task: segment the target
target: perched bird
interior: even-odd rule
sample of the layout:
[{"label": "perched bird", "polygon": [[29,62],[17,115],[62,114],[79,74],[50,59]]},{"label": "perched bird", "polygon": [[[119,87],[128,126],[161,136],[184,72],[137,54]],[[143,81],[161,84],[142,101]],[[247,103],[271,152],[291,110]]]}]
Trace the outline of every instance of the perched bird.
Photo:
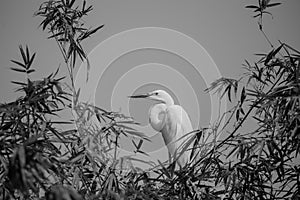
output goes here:
[{"label": "perched bird", "polygon": [[170,155],[177,158],[177,163],[182,167],[188,162],[190,154],[189,151],[182,152],[182,148],[185,146],[184,144],[188,137],[183,137],[193,130],[190,120],[187,113],[182,107],[178,105],[174,105],[174,101],[170,95],[166,91],[162,90],[156,90],[149,93],[140,95],[128,96],[131,98],[144,98],[153,100],[157,103],[150,108],[149,113],[149,121],[153,129],[161,133]]}]

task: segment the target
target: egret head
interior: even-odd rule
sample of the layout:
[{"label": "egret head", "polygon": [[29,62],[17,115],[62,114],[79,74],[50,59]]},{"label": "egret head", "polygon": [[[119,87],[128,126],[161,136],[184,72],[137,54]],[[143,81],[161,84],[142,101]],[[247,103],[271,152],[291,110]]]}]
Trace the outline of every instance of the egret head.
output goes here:
[{"label": "egret head", "polygon": [[173,105],[174,103],[173,99],[172,98],[166,91],[162,90],[157,90],[150,92],[146,94],[130,96],[128,97],[132,98],[145,98],[153,100],[158,102],[159,103],[163,103],[167,105]]}]

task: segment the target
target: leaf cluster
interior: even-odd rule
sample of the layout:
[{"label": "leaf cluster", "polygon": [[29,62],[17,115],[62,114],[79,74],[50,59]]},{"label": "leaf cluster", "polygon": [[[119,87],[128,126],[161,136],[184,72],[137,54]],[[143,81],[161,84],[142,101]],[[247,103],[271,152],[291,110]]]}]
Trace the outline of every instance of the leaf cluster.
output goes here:
[{"label": "leaf cluster", "polygon": [[[227,132],[226,138],[219,143],[216,149],[226,160],[225,166],[226,172],[222,177],[225,188],[230,198],[243,198],[250,199],[254,198],[265,199],[290,198],[295,199],[299,198],[299,147],[300,93],[299,70],[300,52],[286,44],[282,43],[278,47],[265,54],[258,54],[259,60],[252,65],[246,60],[244,66],[246,72],[243,77],[238,80],[234,81],[230,79],[223,78],[216,81],[209,90],[214,90],[225,83],[232,82],[236,84],[228,84],[224,92],[228,94],[229,100],[232,92],[238,97],[236,105],[230,112],[229,120],[233,121],[234,128]],[[245,121],[251,119],[257,124],[248,131],[243,130],[242,125],[245,125]],[[234,88],[234,90],[226,89],[229,87]]]},{"label": "leaf cluster", "polygon": [[[11,61],[19,66],[13,67],[12,70],[23,73],[27,76],[27,82],[11,81],[18,86],[18,91],[23,92],[24,95],[20,97],[15,101],[8,103],[4,103],[0,105],[0,157],[1,163],[0,168],[1,186],[1,195],[7,197],[15,197],[20,195],[26,198],[32,193],[39,193],[41,189],[45,189],[49,186],[45,181],[53,174],[58,173],[59,169],[57,158],[61,156],[61,151],[59,146],[54,144],[56,142],[64,144],[75,139],[58,132],[53,126],[56,124],[68,123],[69,122],[55,121],[50,119],[58,115],[58,112],[64,109],[66,102],[69,101],[69,94],[63,91],[60,81],[64,78],[56,78],[58,70],[42,80],[32,81],[27,75],[35,70],[31,67],[34,59],[35,53],[32,57],[27,46],[25,51],[20,45],[20,51],[23,61]],[[20,190],[23,193],[15,193]]]}]

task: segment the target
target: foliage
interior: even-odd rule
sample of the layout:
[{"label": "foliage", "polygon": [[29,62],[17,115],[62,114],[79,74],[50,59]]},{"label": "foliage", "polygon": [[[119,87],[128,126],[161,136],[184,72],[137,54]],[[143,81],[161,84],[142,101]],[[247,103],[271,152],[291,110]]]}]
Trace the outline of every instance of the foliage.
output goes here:
[{"label": "foliage", "polygon": [[[119,192],[121,187],[119,182],[118,165],[122,162],[130,166],[130,158],[116,158],[118,139],[121,134],[128,135],[133,135],[145,138],[142,134],[127,125],[136,124],[131,118],[115,112],[107,111],[84,102],[79,102],[80,89],[75,92],[73,77],[73,71],[78,56],[83,60],[89,61],[81,45],[82,41],[103,27],[103,25],[91,30],[84,27],[82,17],[92,10],[92,6],[87,6],[84,0],[81,9],[74,7],[75,1],[59,0],[43,2],[36,15],[44,18],[41,24],[43,30],[48,30],[50,34],[49,38],[55,39],[62,54],[71,79],[71,86],[62,83],[64,77],[56,78],[59,70],[40,80],[32,80],[29,75],[35,71],[32,67],[36,53],[31,56],[28,46],[25,50],[20,46],[22,61],[11,60],[18,67],[11,67],[13,71],[25,74],[27,82],[12,81],[25,94],[12,103],[2,104],[0,109],[1,133],[0,141],[1,159],[0,172],[1,178],[0,187],[2,199],[38,199],[42,198],[51,199],[92,199],[110,196],[112,192]],[[67,121],[61,121],[60,117],[61,111],[66,112],[71,110],[74,118]],[[93,117],[97,118],[99,122],[90,122]]]},{"label": "foliage", "polygon": [[[28,48],[26,46],[26,52],[20,45],[20,51],[22,56],[23,62],[13,60],[12,62],[18,65],[18,68],[12,68],[12,70],[23,73],[27,76],[27,82],[11,81],[19,86],[18,90],[25,94],[13,102],[0,105],[0,116],[1,122],[0,126],[1,134],[0,144],[1,160],[1,181],[0,186],[3,199],[10,197],[23,196],[27,198],[33,193],[39,193],[41,189],[45,189],[50,186],[47,181],[50,177],[57,181],[55,174],[61,173],[62,166],[57,159],[62,156],[60,148],[77,139],[72,136],[71,131],[67,132],[58,132],[54,127],[55,124],[68,123],[66,122],[52,120],[69,100],[70,95],[63,90],[60,82],[63,78],[56,78],[58,70],[42,80],[33,81],[29,78],[29,74],[35,70],[32,67],[35,54],[31,56]],[[16,189],[22,192],[23,193],[16,193]]]},{"label": "foliage", "polygon": [[[86,7],[86,1],[84,0],[81,9],[78,8],[78,6],[74,8],[75,4],[75,0],[50,0],[41,4],[40,9],[34,14],[44,18],[40,25],[44,31],[47,29],[50,34],[49,39],[54,38],[61,52],[68,69],[71,80],[72,85],[72,89],[74,89],[73,74],[74,76],[73,69],[75,68],[76,58],[79,56],[81,60],[86,60],[88,61],[87,56],[81,44],[84,40],[88,38],[95,33],[105,25],[101,25],[93,29],[89,29],[84,26],[85,24],[82,18],[87,15],[94,8],[91,6]],[[88,70],[90,67],[88,62]]]},{"label": "foliage", "polygon": [[[265,54],[256,54],[260,58],[252,64],[246,60],[244,66],[245,72],[239,79],[223,78],[215,81],[207,91],[222,92],[221,98],[227,97],[233,107],[221,116],[214,126],[191,132],[190,137],[183,149],[192,148],[191,162],[179,169],[174,161],[160,162],[149,171],[143,171],[133,166],[131,162],[134,158],[128,157],[117,157],[120,135],[132,135],[138,137],[139,142],[132,141],[136,149],[133,153],[142,153],[141,146],[148,137],[132,128],[138,123],[120,113],[106,110],[79,100],[80,90],[75,90],[73,76],[78,58],[88,63],[88,58],[82,46],[81,42],[101,29],[103,25],[93,29],[86,28],[82,18],[92,10],[92,6],[87,6],[84,0],[80,10],[74,0],[50,0],[43,3],[35,15],[42,17],[41,27],[50,33],[49,39],[55,39],[67,67],[71,84],[63,84],[64,77],[57,78],[59,70],[40,80],[32,80],[29,75],[34,72],[33,65],[36,53],[31,55],[28,47],[24,48],[20,46],[21,61],[11,60],[17,66],[10,69],[26,76],[26,82],[12,81],[23,94],[16,101],[0,104],[0,199],[37,199],[60,200],[99,199],[283,199],[299,199],[300,171],[299,162],[300,140],[299,130],[300,116],[300,85],[299,80],[300,52],[281,41],[276,49],[263,30],[263,15],[272,15],[267,9],[279,5],[268,0],[258,0],[258,5],[250,5],[245,8],[254,9],[254,17],[258,19],[259,28],[271,45],[271,51]],[[68,111],[72,111],[72,120],[61,121],[61,113]],[[210,135],[214,136],[214,141],[208,144],[203,141]],[[217,136],[222,134],[225,138],[221,140]],[[221,128],[221,120],[226,120]]]},{"label": "foliage", "polygon": [[[272,50],[267,54],[261,54],[259,60],[252,65],[247,61],[245,65],[246,73],[239,81],[234,81],[235,84],[227,84],[227,88],[231,88],[237,85],[242,88],[238,96],[238,89],[235,90],[235,95],[239,97],[235,106],[230,112],[229,120],[233,120],[233,129],[228,133],[226,138],[218,143],[214,153],[223,157],[222,167],[218,174],[219,178],[218,182],[223,181],[226,193],[233,199],[255,199],[253,198],[264,199],[288,198],[299,199],[299,138],[299,97],[300,93],[299,76],[299,61],[300,53],[284,43],[277,48]],[[241,127],[252,118],[256,125],[252,125],[251,129],[247,131]],[[231,89],[225,89],[225,93],[230,97]],[[225,80],[221,79],[216,81],[215,85]],[[246,83],[242,84],[242,80],[246,80]],[[210,90],[215,89],[212,86]]]}]

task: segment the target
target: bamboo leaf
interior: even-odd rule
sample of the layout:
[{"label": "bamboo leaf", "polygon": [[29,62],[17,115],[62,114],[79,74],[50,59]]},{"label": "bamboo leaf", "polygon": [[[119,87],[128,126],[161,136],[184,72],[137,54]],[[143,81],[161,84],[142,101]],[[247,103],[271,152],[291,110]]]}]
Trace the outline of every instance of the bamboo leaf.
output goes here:
[{"label": "bamboo leaf", "polygon": [[280,3],[270,3],[272,4],[268,4],[267,7],[272,7],[277,6],[282,4]]},{"label": "bamboo leaf", "polygon": [[241,94],[240,102],[241,106],[246,98],[246,96],[245,87],[243,87]]},{"label": "bamboo leaf", "polygon": [[141,138],[138,144],[137,149],[140,149],[143,143],[143,140]]},{"label": "bamboo leaf", "polygon": [[26,73],[29,74],[33,72],[35,72],[35,70],[33,69],[29,69],[31,70],[27,70]]},{"label": "bamboo leaf", "polygon": [[48,39],[50,39],[56,37],[60,35],[65,34],[65,33],[66,32],[63,31],[59,32],[48,37]]},{"label": "bamboo leaf", "polygon": [[31,66],[35,57],[36,53],[34,53],[32,57],[31,57],[29,61],[26,69],[29,69]]},{"label": "bamboo leaf", "polygon": [[249,5],[244,8],[254,9],[258,9],[260,7],[253,5]]},{"label": "bamboo leaf", "polygon": [[94,29],[90,31],[89,32],[89,36],[93,34],[104,27],[104,24],[101,25]]},{"label": "bamboo leaf", "polygon": [[18,72],[26,73],[26,70],[22,69],[18,69],[18,68],[11,67],[10,69],[15,71]]},{"label": "bamboo leaf", "polygon": [[12,81],[10,82],[18,85],[25,86],[28,84],[21,82],[16,81]]},{"label": "bamboo leaf", "polygon": [[26,47],[26,60],[27,60],[26,64],[28,64],[30,59],[30,55],[29,50],[27,44]]},{"label": "bamboo leaf", "polygon": [[26,65],[23,64],[17,61],[13,60],[10,61],[26,69]]},{"label": "bamboo leaf", "polygon": [[135,136],[142,138],[148,141],[152,141],[143,133],[138,131],[124,130],[124,132],[129,134]]},{"label": "bamboo leaf", "polygon": [[22,46],[20,44],[19,49],[21,53],[22,58],[25,64],[29,63],[28,62],[26,58],[26,56]]},{"label": "bamboo leaf", "polygon": [[227,91],[229,101],[231,102],[231,85],[227,86],[229,87],[228,92]]},{"label": "bamboo leaf", "polygon": [[240,110],[238,108],[236,111],[236,119],[238,122],[240,114]]}]

